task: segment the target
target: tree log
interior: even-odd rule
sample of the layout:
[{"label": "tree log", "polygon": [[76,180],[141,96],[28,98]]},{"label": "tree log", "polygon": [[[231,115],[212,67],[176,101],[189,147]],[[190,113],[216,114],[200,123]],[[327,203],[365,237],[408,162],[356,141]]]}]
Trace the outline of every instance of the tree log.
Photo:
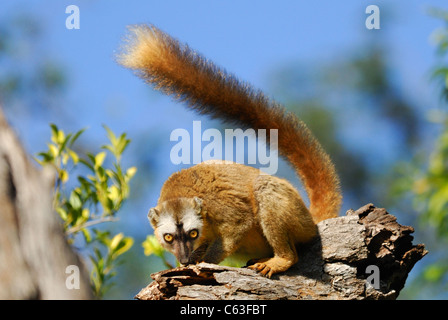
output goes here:
[{"label": "tree log", "polygon": [[298,248],[299,262],[285,273],[274,275],[270,280],[247,268],[236,268],[204,263],[157,272],[151,275],[154,281],[140,291],[134,298],[141,300],[181,299],[205,299],[209,300],[234,299],[355,299],[396,299],[404,285],[408,274],[416,262],[428,253],[422,244],[412,245],[414,228],[398,224],[396,218],[384,209],[376,208],[371,203],[357,210],[349,210],[346,216],[325,220],[318,224],[318,236],[311,242]]},{"label": "tree log", "polygon": [[[79,258],[72,250],[63,234],[61,222],[52,208],[55,175],[52,169],[46,168],[41,171],[36,169],[29,160],[19,141],[7,123],[0,108],[0,299],[88,299],[93,298],[87,274]],[[79,274],[72,274],[80,281],[68,286],[66,282],[70,274],[65,273],[70,265],[78,266]]]}]

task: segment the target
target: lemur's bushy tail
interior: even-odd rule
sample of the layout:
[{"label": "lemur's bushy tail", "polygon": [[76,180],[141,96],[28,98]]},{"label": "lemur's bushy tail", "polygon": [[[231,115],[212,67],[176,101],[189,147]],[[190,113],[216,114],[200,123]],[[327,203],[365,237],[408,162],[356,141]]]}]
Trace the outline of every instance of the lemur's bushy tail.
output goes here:
[{"label": "lemur's bushy tail", "polygon": [[254,90],[251,86],[239,80],[175,39],[153,26],[140,25],[131,27],[122,52],[118,57],[119,63],[128,68],[135,70],[139,76],[159,90],[185,103],[191,108],[202,114],[234,123],[245,128],[262,129],[278,129],[278,150],[294,167],[301,178],[310,199],[310,211],[316,222],[338,215],[342,200],[339,184],[339,178],[329,157],[304,123],[291,113],[285,111],[283,107],[267,98],[262,92]]}]

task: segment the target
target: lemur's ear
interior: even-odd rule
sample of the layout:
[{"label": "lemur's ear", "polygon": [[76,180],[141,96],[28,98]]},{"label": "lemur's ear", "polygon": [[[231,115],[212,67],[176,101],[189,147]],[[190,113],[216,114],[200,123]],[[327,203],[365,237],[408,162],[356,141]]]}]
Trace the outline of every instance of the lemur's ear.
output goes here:
[{"label": "lemur's ear", "polygon": [[148,219],[153,227],[156,227],[158,223],[159,219],[159,211],[154,207],[155,208],[151,208],[148,213]]},{"label": "lemur's ear", "polygon": [[201,213],[203,204],[203,200],[202,199],[198,197],[194,197],[193,200],[193,206],[195,210],[198,214]]}]

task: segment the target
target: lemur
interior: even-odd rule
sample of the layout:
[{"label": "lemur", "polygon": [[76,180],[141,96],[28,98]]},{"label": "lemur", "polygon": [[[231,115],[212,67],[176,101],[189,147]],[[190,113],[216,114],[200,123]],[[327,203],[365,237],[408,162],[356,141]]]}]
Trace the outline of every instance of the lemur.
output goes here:
[{"label": "lemur", "polygon": [[261,174],[259,169],[241,164],[229,162],[206,161],[171,175],[163,185],[157,205],[149,210],[148,218],[161,245],[174,254],[182,266],[200,262],[219,263],[228,256],[242,256],[251,259],[248,267],[269,278],[274,274],[286,271],[298,261],[297,244],[310,241],[317,233],[316,224],[322,220],[338,216],[342,200],[339,178],[330,158],[304,123],[277,103],[238,79],[177,40],[152,25],[137,25],[129,27],[129,32],[117,59],[120,64],[135,71],[137,75],[157,89],[181,102],[194,111],[246,128],[261,129],[278,129],[278,152],[289,161],[301,179],[310,201],[309,210],[298,192],[288,181],[271,175]]}]

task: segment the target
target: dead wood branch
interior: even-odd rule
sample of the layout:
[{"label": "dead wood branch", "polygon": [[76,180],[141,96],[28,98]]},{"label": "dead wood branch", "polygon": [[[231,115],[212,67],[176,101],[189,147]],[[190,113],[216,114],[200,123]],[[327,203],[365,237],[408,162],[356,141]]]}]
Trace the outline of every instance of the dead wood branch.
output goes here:
[{"label": "dead wood branch", "polygon": [[[408,274],[416,262],[422,258],[427,252],[422,244],[412,245],[414,228],[398,224],[394,216],[381,209],[369,204],[355,211],[351,210],[344,216],[323,221],[318,224],[319,236],[312,242],[299,248],[299,262],[286,273],[275,275],[269,280],[246,268],[235,268],[203,263],[159,272],[151,275],[154,281],[136,295],[135,299],[347,299],[395,299],[404,285]],[[374,271],[378,271],[377,283],[370,276],[375,277]]]}]

